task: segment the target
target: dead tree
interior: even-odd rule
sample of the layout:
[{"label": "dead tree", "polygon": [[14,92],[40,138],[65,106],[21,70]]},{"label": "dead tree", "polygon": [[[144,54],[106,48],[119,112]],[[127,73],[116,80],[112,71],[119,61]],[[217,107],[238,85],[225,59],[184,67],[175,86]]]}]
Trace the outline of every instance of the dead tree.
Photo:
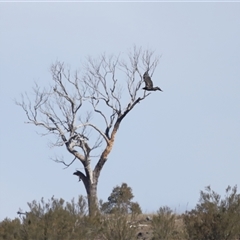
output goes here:
[{"label": "dead tree", "polygon": [[[128,54],[127,60],[121,60],[119,56],[111,56],[101,55],[99,59],[93,59],[89,57],[81,70],[72,74],[70,70],[61,62],[57,62],[51,66],[52,82],[48,89],[42,89],[36,84],[34,88],[34,100],[30,99],[29,94],[24,94],[21,101],[16,101],[17,105],[21,106],[25,113],[28,119],[27,123],[31,123],[44,129],[44,135],[49,134],[55,136],[56,141],[52,142],[53,146],[65,146],[68,152],[74,157],[70,164],[59,158],[53,159],[57,162],[60,162],[68,167],[76,160],[82,164],[82,171],[78,170],[74,172],[84,184],[88,198],[89,215],[95,215],[98,210],[97,185],[101,170],[106,162],[114,144],[116,134],[122,121],[131,110],[139,103],[152,93],[144,91],[140,88],[143,82],[143,74],[147,69],[152,75],[158,63],[158,58],[154,57],[153,52],[149,51],[143,51],[134,47],[132,52]],[[91,162],[92,158],[97,158],[96,166],[92,166]]]}]

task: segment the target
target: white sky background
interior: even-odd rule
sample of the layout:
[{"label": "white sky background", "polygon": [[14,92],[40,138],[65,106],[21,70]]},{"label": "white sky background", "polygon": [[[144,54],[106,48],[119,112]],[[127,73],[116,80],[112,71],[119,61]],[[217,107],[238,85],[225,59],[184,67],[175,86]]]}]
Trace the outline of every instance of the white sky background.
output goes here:
[{"label": "white sky background", "polygon": [[240,93],[240,3],[20,3],[0,3],[0,107],[1,111],[0,132],[0,221],[6,217],[15,218],[19,209],[28,210],[27,203],[44,197],[46,201],[53,196],[69,201],[81,194],[86,195],[84,187],[72,173],[81,166],[77,164],[63,171],[63,165],[53,162],[50,158],[64,153],[65,160],[71,161],[72,157],[63,149],[48,147],[49,137],[41,137],[35,132],[40,130],[32,125],[24,124],[26,117],[23,111],[15,105],[14,98],[20,99],[20,94],[31,89],[35,81],[46,87],[51,82],[50,65],[57,60],[63,61],[74,70],[79,67],[87,55],[95,57],[104,52],[108,54],[126,52],[134,45],[152,49],[162,57],[153,77],[154,84],[160,86],[164,92],[154,92],[145,100],[136,106],[130,114],[123,121],[113,149],[99,179],[98,196],[105,201],[115,186],[125,182],[133,189],[134,200],[139,202],[143,212],[152,212],[165,205],[180,211],[191,210],[199,199],[199,191],[210,185],[213,190],[223,195],[227,185],[240,185]]}]

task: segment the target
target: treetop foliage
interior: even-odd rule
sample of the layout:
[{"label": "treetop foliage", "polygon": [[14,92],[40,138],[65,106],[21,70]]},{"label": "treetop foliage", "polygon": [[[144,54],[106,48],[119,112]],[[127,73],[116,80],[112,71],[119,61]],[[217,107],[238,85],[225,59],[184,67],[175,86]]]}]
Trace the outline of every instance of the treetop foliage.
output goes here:
[{"label": "treetop foliage", "polygon": [[130,201],[133,199],[134,195],[133,195],[131,187],[129,187],[126,183],[122,183],[122,185],[121,186],[117,186],[113,188],[112,192],[108,198],[108,201],[103,203],[102,201],[101,204],[101,208],[100,210],[104,213],[112,213],[116,211],[118,211],[124,213],[134,213],[139,214],[141,213],[141,209],[138,203]]}]

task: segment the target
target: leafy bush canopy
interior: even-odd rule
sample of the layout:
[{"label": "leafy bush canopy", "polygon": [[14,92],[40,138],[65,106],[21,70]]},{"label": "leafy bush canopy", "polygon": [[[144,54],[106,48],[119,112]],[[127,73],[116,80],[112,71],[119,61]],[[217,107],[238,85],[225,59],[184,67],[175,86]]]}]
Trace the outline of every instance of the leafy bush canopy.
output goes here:
[{"label": "leafy bush canopy", "polygon": [[114,187],[111,194],[110,195],[107,202],[100,202],[100,209],[103,213],[107,213],[108,214],[116,212],[127,213],[131,213],[138,214],[142,213],[141,209],[138,203],[130,201],[134,198],[131,187],[129,187],[126,183],[122,183],[122,184],[123,185]]},{"label": "leafy bush canopy", "polygon": [[237,194],[237,185],[232,188],[229,186],[227,187],[226,192],[225,198],[221,199],[221,196],[212,190],[210,186],[206,186],[206,192],[202,191],[200,193],[200,198],[199,202],[196,206],[192,211],[188,212],[184,215],[184,222],[190,239],[207,240],[215,240],[240,239],[240,194]]}]

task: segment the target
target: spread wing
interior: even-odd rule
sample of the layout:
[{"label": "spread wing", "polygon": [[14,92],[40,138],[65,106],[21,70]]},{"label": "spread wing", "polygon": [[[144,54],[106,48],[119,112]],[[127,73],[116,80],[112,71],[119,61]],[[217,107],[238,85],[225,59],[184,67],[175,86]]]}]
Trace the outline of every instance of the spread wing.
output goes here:
[{"label": "spread wing", "polygon": [[143,78],[145,83],[145,87],[150,89],[153,88],[153,83],[150,76],[149,77],[148,71],[144,73]]}]

